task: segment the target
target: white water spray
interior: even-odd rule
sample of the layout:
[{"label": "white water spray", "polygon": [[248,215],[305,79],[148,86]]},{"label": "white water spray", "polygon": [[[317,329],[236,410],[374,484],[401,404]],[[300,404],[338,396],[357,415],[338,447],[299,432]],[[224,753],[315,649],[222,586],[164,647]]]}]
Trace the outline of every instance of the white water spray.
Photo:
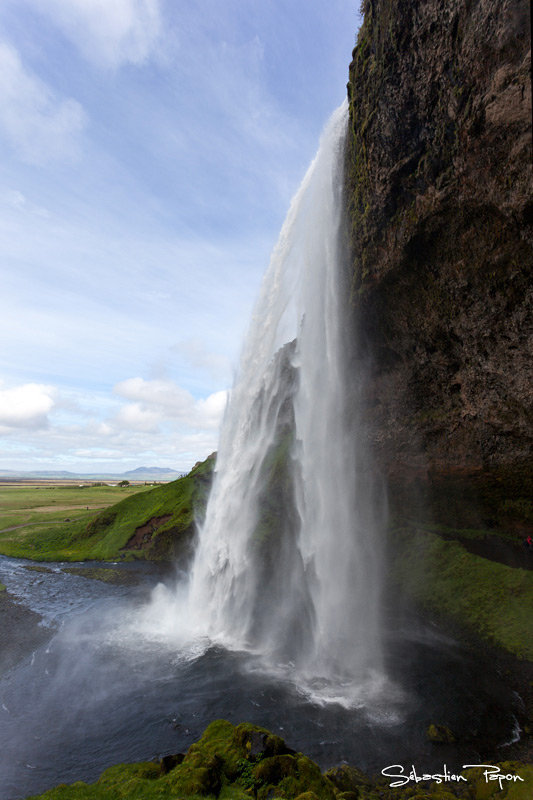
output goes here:
[{"label": "white water spray", "polygon": [[332,699],[359,692],[380,667],[380,634],[376,502],[357,435],[359,382],[348,368],[349,353],[339,239],[343,151],[347,112],[346,103],[331,118],[318,151],[292,203],[264,280],[244,347],[240,369],[222,427],[215,481],[200,536],[185,603],[187,628],[225,645],[260,652],[263,662],[288,668],[299,684]]}]

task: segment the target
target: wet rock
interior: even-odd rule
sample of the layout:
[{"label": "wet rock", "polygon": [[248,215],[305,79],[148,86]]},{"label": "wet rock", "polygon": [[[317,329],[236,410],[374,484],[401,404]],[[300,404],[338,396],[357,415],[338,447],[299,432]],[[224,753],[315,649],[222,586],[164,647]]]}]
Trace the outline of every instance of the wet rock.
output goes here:
[{"label": "wet rock", "polygon": [[254,769],[254,775],[258,781],[268,784],[277,785],[283,778],[292,777],[297,777],[298,773],[298,765],[296,760],[293,756],[283,755],[263,759]]},{"label": "wet rock", "polygon": [[183,762],[185,756],[181,753],[173,754],[162,757],[159,762],[160,766],[160,774],[165,775]]},{"label": "wet rock", "polygon": [[300,754],[293,755],[279,755],[263,759],[254,765],[252,772],[257,790],[258,800],[267,800],[274,789],[274,797],[296,798],[303,794],[315,795],[323,800],[335,800],[335,793],[334,786],[326,777],[322,775],[318,766],[308,758]]},{"label": "wet rock", "polygon": [[456,738],[454,734],[447,726],[431,724],[426,731],[426,735],[429,741],[434,742],[432,743],[452,744],[456,742]]},{"label": "wet rock", "polygon": [[[358,796],[360,786],[369,787],[370,781],[364,773],[356,768],[346,764],[328,769],[324,774],[335,786],[342,793],[354,793]],[[349,797],[344,800],[350,800]]]},{"label": "wet rock", "polygon": [[255,729],[247,725],[241,725],[236,728],[235,735],[236,742],[240,746],[245,748],[249,757],[254,760],[260,757],[270,757],[280,755],[294,755],[295,751],[287,747],[283,739],[266,731],[259,729]]}]

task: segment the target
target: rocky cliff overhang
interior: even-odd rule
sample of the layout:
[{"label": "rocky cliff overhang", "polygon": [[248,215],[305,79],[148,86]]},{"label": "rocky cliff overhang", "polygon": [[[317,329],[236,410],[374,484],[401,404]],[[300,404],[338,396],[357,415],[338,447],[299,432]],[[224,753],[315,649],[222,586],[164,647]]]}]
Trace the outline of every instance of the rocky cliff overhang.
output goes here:
[{"label": "rocky cliff overhang", "polygon": [[502,492],[496,503],[514,502],[517,516],[532,521],[531,496],[533,425],[531,360],[533,351],[532,287],[533,229],[530,20],[527,0],[426,0],[366,0],[364,20],[353,55],[349,80],[350,124],[346,158],[346,239],[352,271],[352,300],[362,350],[372,365],[368,391],[368,429],[379,463],[388,474],[400,480],[440,481],[455,476],[474,476],[479,488],[485,475]]}]

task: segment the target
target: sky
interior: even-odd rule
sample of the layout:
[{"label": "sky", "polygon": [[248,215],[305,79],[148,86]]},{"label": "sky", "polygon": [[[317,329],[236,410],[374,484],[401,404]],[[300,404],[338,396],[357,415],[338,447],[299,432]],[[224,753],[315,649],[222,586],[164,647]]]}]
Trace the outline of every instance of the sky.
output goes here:
[{"label": "sky", "polygon": [[360,20],[357,0],[17,0],[0,0],[0,338],[0,470],[55,470],[120,472],[140,466],[161,466],[186,471],[216,449],[220,424],[255,298],[292,197],[316,151],[324,123],[345,97],[349,63]]}]

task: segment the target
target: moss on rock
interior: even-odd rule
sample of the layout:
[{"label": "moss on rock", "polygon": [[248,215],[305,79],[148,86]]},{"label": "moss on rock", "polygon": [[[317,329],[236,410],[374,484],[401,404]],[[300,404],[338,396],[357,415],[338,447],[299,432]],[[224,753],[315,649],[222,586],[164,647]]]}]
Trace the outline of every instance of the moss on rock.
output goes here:
[{"label": "moss on rock", "polygon": [[39,796],[40,800],[175,800],[179,798],[190,800],[218,799],[223,800],[275,800],[413,800],[417,798],[430,798],[434,800],[490,800],[497,797],[503,800],[529,800],[533,777],[533,766],[514,762],[499,763],[501,774],[511,776],[503,785],[503,792],[497,782],[486,782],[482,769],[465,771],[466,782],[458,784],[452,789],[435,783],[402,789],[389,787],[388,778],[370,779],[357,769],[344,765],[322,775],[318,766],[308,758],[287,748],[284,742],[265,729],[246,723],[237,726],[220,719],[208,726],[200,740],[191,746],[185,756],[174,756],[175,761],[165,770],[156,762],[117,765],[106,770],[97,782],[89,785],[79,782],[68,786],[63,784]]},{"label": "moss on rock", "polygon": [[370,781],[366,775],[360,770],[347,764],[343,764],[332,768],[326,771],[325,775],[335,786],[341,793],[358,792],[360,787],[369,787]]},{"label": "moss on rock", "polygon": [[446,726],[442,725],[430,724],[425,734],[430,742],[438,744],[455,744],[456,738],[452,731]]},{"label": "moss on rock", "polygon": [[163,771],[160,764],[152,762],[114,766],[105,771],[96,783],[89,785],[79,782],[70,786],[62,785],[40,796],[44,800],[114,800],[118,798],[142,798],[146,800],[182,797],[193,798],[219,797],[223,800],[239,800],[250,797],[250,792],[260,800],[270,797],[294,798],[306,794],[321,800],[335,800],[334,785],[321,774],[319,767],[306,757],[292,752],[280,738],[260,727],[244,723],[236,727],[224,720],[218,720],[209,725],[200,740],[192,745],[183,758],[177,758],[174,767]]}]

